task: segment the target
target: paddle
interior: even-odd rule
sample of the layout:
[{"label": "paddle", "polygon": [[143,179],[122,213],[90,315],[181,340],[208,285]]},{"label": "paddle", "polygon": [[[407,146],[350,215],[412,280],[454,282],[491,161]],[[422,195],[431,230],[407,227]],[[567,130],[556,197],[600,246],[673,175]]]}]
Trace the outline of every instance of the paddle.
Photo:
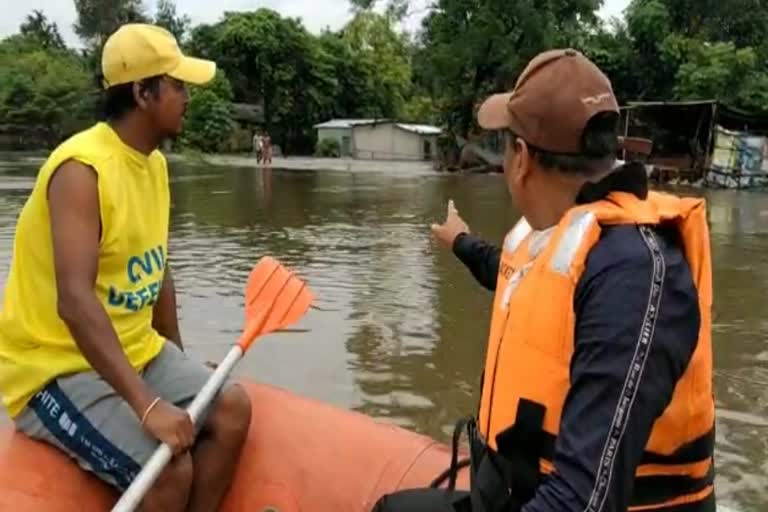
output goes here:
[{"label": "paddle", "polygon": [[[235,365],[243,356],[258,336],[281,329],[297,321],[305,314],[314,298],[313,293],[306,287],[305,283],[271,257],[263,257],[253,268],[248,278],[245,291],[245,322],[242,334],[187,409],[193,423],[197,423],[202,412],[210,403]],[[129,487],[112,509],[112,512],[132,512],[138,505],[171,458],[172,452],[167,444],[162,443],[156,450]]]}]

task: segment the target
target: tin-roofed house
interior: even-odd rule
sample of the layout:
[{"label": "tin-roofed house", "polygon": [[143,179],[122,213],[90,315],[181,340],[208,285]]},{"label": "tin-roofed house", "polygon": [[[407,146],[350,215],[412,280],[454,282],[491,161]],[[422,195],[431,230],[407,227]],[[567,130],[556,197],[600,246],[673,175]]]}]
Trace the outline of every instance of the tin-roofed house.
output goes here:
[{"label": "tin-roofed house", "polygon": [[325,140],[333,140],[338,148],[341,156],[346,157],[353,156],[352,139],[352,129],[354,125],[362,124],[375,123],[376,119],[333,119],[326,122],[314,125],[317,132],[318,144]]},{"label": "tin-roofed house", "polygon": [[442,131],[438,126],[383,121],[381,122],[359,124],[352,126],[354,158],[373,160],[431,160],[435,158],[437,150],[437,139]]},{"label": "tin-roofed house", "polygon": [[336,119],[315,126],[319,141],[325,138],[330,138],[338,140],[341,156],[350,156],[357,159],[374,160],[433,160],[437,155],[437,138],[443,132],[441,128],[430,125],[403,123],[387,119],[378,120],[368,119]]}]

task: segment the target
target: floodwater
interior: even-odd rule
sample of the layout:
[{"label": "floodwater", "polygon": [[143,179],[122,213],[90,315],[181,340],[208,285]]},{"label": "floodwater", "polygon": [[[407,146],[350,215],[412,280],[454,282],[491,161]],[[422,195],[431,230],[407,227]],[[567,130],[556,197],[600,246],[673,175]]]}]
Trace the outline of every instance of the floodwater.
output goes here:
[{"label": "floodwater", "polygon": [[[450,252],[432,242],[428,225],[443,218],[447,201],[451,197],[476,234],[498,241],[517,218],[499,176],[474,176],[270,171],[192,167],[173,164],[171,258],[179,295],[181,327],[185,344],[193,354],[215,361],[223,356],[242,325],[242,294],[247,273],[260,256],[270,254],[298,270],[318,295],[317,306],[290,332],[271,335],[259,341],[238,368],[239,374],[370,415],[448,441],[455,419],[475,411],[480,373],[485,350],[491,293],[481,288]],[[768,309],[764,303],[768,286],[768,195],[747,192],[683,190],[708,196],[715,276],[715,380],[718,411],[717,436],[717,467],[720,504],[734,505],[743,512],[768,510]],[[27,195],[36,169],[0,161],[0,288],[8,270],[16,215]]]}]

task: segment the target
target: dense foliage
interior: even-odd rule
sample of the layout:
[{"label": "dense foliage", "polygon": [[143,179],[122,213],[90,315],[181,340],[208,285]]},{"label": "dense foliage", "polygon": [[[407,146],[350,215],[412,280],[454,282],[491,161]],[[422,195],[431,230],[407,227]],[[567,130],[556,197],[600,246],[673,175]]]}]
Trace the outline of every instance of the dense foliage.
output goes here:
[{"label": "dense foliage", "polygon": [[225,145],[234,128],[231,110],[231,102],[233,97],[231,87],[224,73],[219,69],[214,80],[205,86],[192,89],[185,121],[185,129],[182,140],[187,145],[206,152],[220,152],[225,149]]},{"label": "dense foliage", "polygon": [[100,48],[108,34],[125,21],[151,20],[170,29],[190,52],[216,60],[222,72],[214,85],[193,91],[184,143],[206,151],[222,151],[233,129],[233,102],[261,105],[264,126],[285,152],[313,153],[317,144],[312,126],[333,117],[373,117],[442,124],[462,136],[474,129],[473,112],[485,94],[511,87],[528,59],[543,49],[567,45],[581,49],[608,72],[620,101],[649,100],[719,99],[730,106],[758,113],[768,113],[768,41],[763,32],[768,23],[768,4],[760,0],[634,0],[621,18],[606,22],[596,16],[602,0],[435,0],[415,34],[400,29],[413,13],[408,0],[351,0],[352,19],[340,30],[311,34],[299,19],[285,17],[270,9],[224,13],[216,23],[193,26],[171,0],[160,0],[154,13],[148,13],[140,0],[73,0],[79,17],[74,27],[85,48],[77,51],[65,47],[58,29],[42,12],[32,11],[17,34],[0,42],[0,127],[23,127],[50,145],[92,120],[95,94],[93,79]]},{"label": "dense foliage", "polygon": [[24,139],[31,139],[48,146],[55,144],[64,135],[78,129],[84,121],[94,116],[94,98],[91,92],[92,86],[88,73],[78,56],[55,46],[46,47],[43,40],[34,35],[20,34],[7,39],[0,44],[0,131],[18,134],[18,139],[11,144],[12,149],[25,149]]}]

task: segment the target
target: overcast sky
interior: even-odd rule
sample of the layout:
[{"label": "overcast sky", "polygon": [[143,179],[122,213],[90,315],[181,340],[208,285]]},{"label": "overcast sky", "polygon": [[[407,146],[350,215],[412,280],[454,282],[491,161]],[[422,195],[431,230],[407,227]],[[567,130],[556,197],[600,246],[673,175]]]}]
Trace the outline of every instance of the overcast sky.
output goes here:
[{"label": "overcast sky", "polygon": [[[187,14],[192,18],[193,24],[216,21],[225,10],[251,10],[267,6],[286,16],[301,17],[306,27],[313,32],[317,32],[329,25],[333,30],[343,25],[350,17],[347,0],[176,0],[177,10]],[[72,0],[29,0],[25,1],[7,0],[0,0],[3,4],[0,19],[0,38],[15,33],[27,14],[36,9],[43,11],[47,17],[57,23],[68,45],[79,45],[72,29],[76,14]],[[630,0],[604,0],[604,6],[601,12],[604,17],[619,15],[628,4]],[[417,27],[423,8],[418,7],[427,5],[432,0],[412,0],[412,5],[416,6],[415,11],[408,21],[408,27]],[[143,0],[149,11],[154,12],[155,0]]]}]

